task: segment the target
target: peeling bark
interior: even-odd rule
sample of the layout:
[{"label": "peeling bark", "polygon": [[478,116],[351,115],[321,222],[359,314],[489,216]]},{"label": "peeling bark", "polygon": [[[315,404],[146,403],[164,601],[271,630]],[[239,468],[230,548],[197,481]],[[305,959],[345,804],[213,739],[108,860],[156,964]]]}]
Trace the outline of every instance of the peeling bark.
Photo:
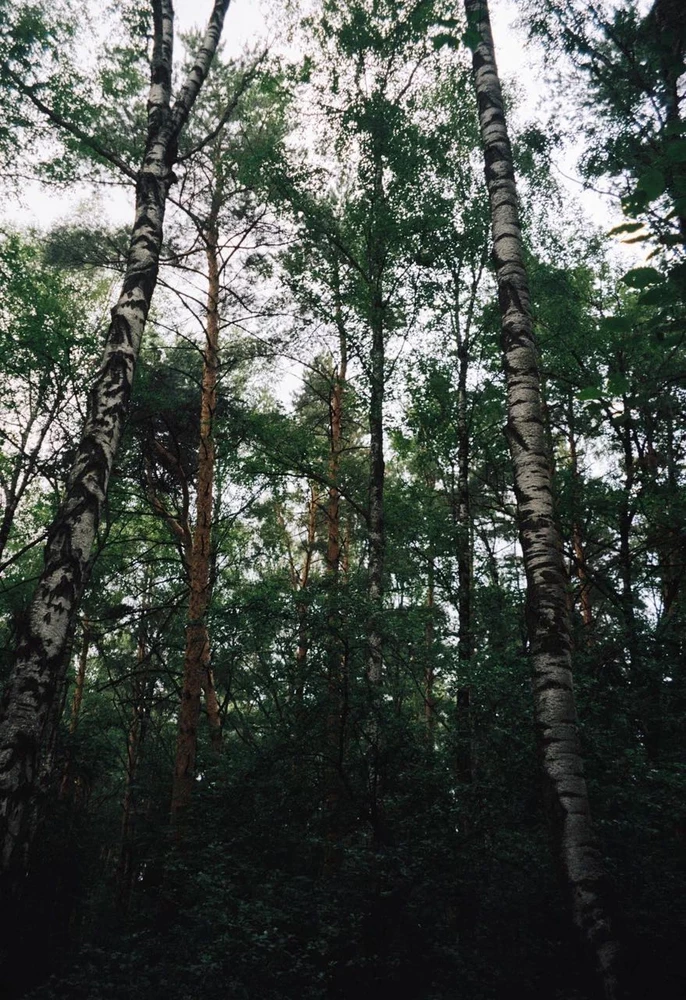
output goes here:
[{"label": "peeling bark", "polygon": [[101,368],[91,389],[87,417],[63,502],[49,530],[44,565],[23,630],[19,637],[14,664],[4,697],[0,725],[0,866],[2,871],[26,869],[30,844],[38,822],[42,793],[49,774],[59,715],[58,708],[78,606],[90,574],[92,550],[106,498],[109,480],[126,418],[136,363],[158,272],[166,200],[173,177],[179,136],[206,76],[218,44],[229,0],[216,0],[199,53],[178,98],[172,107],[173,6],[170,0],[154,0],[154,33],[145,153],[137,178],[135,215],[122,288],[107,332]]},{"label": "peeling bark", "polygon": [[572,680],[571,630],[567,607],[567,586],[560,534],[555,517],[551,476],[552,460],[542,409],[537,351],[534,339],[527,274],[523,258],[514,172],[486,0],[464,0],[468,24],[479,32],[480,40],[473,53],[473,69],[491,210],[493,249],[501,311],[503,360],[507,389],[508,420],[506,429],[513,463],[520,538],[527,577],[528,629],[530,643],[536,724],[552,829],[572,902],[574,920],[595,961],[608,1000],[618,996],[619,950],[606,908],[606,875],[592,828],[587,790],[583,769]]}]

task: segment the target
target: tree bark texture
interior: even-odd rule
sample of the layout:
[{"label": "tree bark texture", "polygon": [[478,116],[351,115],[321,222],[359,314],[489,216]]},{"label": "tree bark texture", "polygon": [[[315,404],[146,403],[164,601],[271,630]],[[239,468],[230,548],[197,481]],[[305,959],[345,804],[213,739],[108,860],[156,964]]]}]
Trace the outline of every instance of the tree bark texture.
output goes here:
[{"label": "tree bark texture", "polygon": [[12,673],[4,696],[0,726],[0,868],[26,868],[30,843],[38,820],[42,775],[47,775],[59,717],[55,706],[64,681],[67,657],[79,603],[89,578],[92,551],[128,409],[134,371],[158,273],[165,207],[180,134],[208,71],[218,44],[229,0],[216,0],[200,50],[176,102],[172,106],[173,9],[171,0],[153,0],[154,34],[145,154],[137,177],[135,215],[123,284],[107,333],[101,368],[91,389],[87,417],[63,502],[49,531],[44,568],[36,589],[26,623],[19,638]]},{"label": "tree bark texture", "polygon": [[189,805],[194,781],[201,693],[204,688],[213,745],[217,746],[221,736],[219,710],[212,677],[210,657],[211,651],[206,619],[210,596],[215,448],[213,424],[216,408],[219,365],[219,306],[220,282],[216,224],[215,219],[206,236],[206,255],[208,267],[208,292],[205,331],[206,341],[203,356],[195,529],[187,568],[190,591],[183,679],[171,806],[172,819],[178,818],[178,813]]},{"label": "tree bark texture", "polygon": [[607,999],[618,996],[618,947],[605,905],[606,875],[593,832],[578,732],[571,659],[571,629],[567,607],[567,581],[558,526],[555,517],[551,477],[552,459],[542,411],[538,360],[532,325],[528,279],[523,257],[512,155],[508,136],[486,0],[465,0],[467,21],[481,36],[473,54],[473,70],[491,211],[494,255],[502,320],[502,341],[508,412],[507,432],[513,464],[519,528],[527,580],[528,624],[537,734],[547,791],[547,803],[558,854],[571,895],[574,920],[595,959]]}]

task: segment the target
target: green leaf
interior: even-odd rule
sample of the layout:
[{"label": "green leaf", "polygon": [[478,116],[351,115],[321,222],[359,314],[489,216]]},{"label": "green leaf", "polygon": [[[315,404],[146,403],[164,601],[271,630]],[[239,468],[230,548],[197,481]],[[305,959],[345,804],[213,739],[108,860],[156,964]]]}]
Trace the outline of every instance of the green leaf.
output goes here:
[{"label": "green leaf", "polygon": [[665,292],[663,287],[653,287],[642,293],[637,300],[639,305],[657,305],[664,304],[665,300]]},{"label": "green leaf", "polygon": [[631,270],[624,275],[621,280],[631,288],[640,289],[644,288],[662,281],[663,277],[661,273],[654,268],[650,267],[640,267]]},{"label": "green leaf", "polygon": [[654,200],[664,193],[666,186],[666,179],[664,173],[656,167],[653,167],[640,177],[637,183],[637,189],[645,193],[649,200]]},{"label": "green leaf", "polygon": [[455,36],[446,33],[442,33],[432,37],[432,44],[435,49],[446,47],[453,49],[457,49],[459,44]]},{"label": "green leaf", "polygon": [[477,48],[481,41],[481,35],[478,29],[474,27],[469,27],[466,32],[462,36],[462,43],[473,51]]},{"label": "green leaf", "polygon": [[629,331],[633,328],[634,324],[633,321],[626,317],[620,316],[614,316],[610,317],[606,317],[601,320],[601,324],[604,329],[609,332],[617,332],[619,333]]},{"label": "green leaf", "polygon": [[630,387],[630,383],[626,376],[622,374],[613,374],[608,381],[608,391],[611,395],[616,396],[622,395],[627,392]]},{"label": "green leaf", "polygon": [[577,394],[577,398],[581,401],[596,400],[603,398],[603,390],[599,387],[588,387],[583,389]]},{"label": "green leaf", "polygon": [[674,163],[682,163],[686,162],[686,140],[680,140],[668,144],[666,147],[666,153],[667,159]]}]

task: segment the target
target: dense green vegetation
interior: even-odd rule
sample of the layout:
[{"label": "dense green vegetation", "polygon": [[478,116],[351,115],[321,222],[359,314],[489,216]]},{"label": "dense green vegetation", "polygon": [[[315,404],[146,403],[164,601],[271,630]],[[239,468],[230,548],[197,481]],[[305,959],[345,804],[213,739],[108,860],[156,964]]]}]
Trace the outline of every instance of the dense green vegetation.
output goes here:
[{"label": "dense green vegetation", "polygon": [[[3,784],[3,860],[0,992],[13,1000],[342,1000],[392,994],[424,1000],[494,1000],[503,996],[595,1000],[604,989],[578,928],[549,776],[544,777],[540,702],[531,697],[536,615],[522,562],[522,498],[512,473],[512,410],[503,369],[497,270],[473,76],[484,45],[483,24],[442,0],[279,3],[269,6],[285,43],[232,60],[220,50],[184,127],[165,152],[166,216],[155,287],[121,442],[101,480],[95,544],[73,601],[66,649],[50,668],[49,701],[20,781]],[[605,892],[602,902],[621,947],[619,997],[677,999],[686,989],[681,944],[686,916],[686,673],[686,227],[685,16],[677,0],[588,4],[526,0],[522,24],[549,55],[548,104],[533,120],[512,85],[505,93],[540,364],[543,413],[564,562],[579,731]],[[59,502],[78,480],[80,427],[98,409],[92,385],[103,341],[117,332],[115,303],[154,239],[139,229],[139,245],[91,204],[50,232],[5,224],[0,231],[0,673],[7,686],[0,743],[0,778],[31,705],[16,700],[23,652],[39,628],[32,599],[46,544],[60,537],[70,511]],[[116,0],[90,24],[68,0],[58,6],[0,2],[0,156],[8,204],[25,177],[41,180],[52,196],[112,184],[145,187],[156,111],[150,98],[165,73],[158,43],[169,0]],[[581,172],[622,199],[614,231],[590,222],[553,169],[572,117],[583,140]],[[200,48],[199,34],[177,39],[174,94]],[[62,546],[74,564],[79,532]],[[14,826],[12,800],[30,804]]]}]

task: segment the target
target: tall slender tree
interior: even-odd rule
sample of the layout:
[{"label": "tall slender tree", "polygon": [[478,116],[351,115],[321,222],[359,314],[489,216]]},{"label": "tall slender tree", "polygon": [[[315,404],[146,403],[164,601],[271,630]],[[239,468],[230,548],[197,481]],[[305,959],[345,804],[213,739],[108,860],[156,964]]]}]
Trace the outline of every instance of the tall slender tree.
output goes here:
[{"label": "tall slender tree", "polygon": [[491,212],[493,249],[502,324],[503,363],[507,390],[507,433],[513,465],[519,532],[527,580],[527,619],[538,743],[546,782],[548,811],[559,857],[571,895],[574,920],[596,959],[607,999],[618,997],[619,948],[606,907],[606,874],[592,828],[588,793],[584,775],[572,678],[572,642],[567,600],[567,578],[553,500],[552,468],[553,460],[542,403],[538,357],[534,336],[527,271],[524,260],[513,161],[493,43],[487,0],[465,0],[475,90],[477,99]]},{"label": "tall slender tree", "polygon": [[172,0],[152,0],[153,40],[144,156],[140,168],[135,171],[114,154],[109,156],[136,184],[135,214],[120,297],[113,309],[100,371],[90,392],[89,409],[64,500],[50,529],[45,554],[45,565],[18,641],[15,662],[4,698],[0,735],[0,864],[3,871],[26,866],[29,848],[39,816],[38,797],[50,773],[52,749],[55,743],[66,660],[80,599],[88,582],[92,550],[107,494],[109,480],[123,430],[136,363],[158,273],[165,208],[174,175],[179,139],[205,80],[218,45],[229,0],[215,0],[203,41],[175,100],[172,91],[174,16]]}]

